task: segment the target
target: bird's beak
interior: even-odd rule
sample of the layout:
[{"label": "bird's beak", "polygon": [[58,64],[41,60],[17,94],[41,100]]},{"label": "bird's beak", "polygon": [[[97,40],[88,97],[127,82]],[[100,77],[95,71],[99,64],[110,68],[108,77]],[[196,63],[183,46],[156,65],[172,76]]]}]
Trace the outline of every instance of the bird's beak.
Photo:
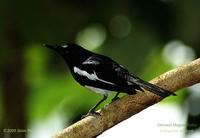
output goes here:
[{"label": "bird's beak", "polygon": [[51,49],[56,50],[58,46],[54,45],[44,44],[44,46]]}]

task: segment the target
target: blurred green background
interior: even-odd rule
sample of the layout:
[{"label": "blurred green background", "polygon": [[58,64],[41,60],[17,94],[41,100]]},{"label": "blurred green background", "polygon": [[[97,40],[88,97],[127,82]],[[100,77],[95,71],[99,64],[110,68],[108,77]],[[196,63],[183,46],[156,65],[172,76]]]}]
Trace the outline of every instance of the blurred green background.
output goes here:
[{"label": "blurred green background", "polygon": [[[46,43],[51,44],[62,44],[68,42],[75,42],[92,51],[109,56],[127,68],[131,72],[139,76],[145,80],[149,80],[177,66],[188,62],[200,56],[200,1],[196,0],[153,0],[149,1],[141,0],[57,0],[39,0],[29,1],[21,0],[17,1],[11,0],[0,0],[0,137],[11,138],[33,137],[42,138],[49,136],[80,119],[81,115],[85,114],[100,98],[99,94],[92,93],[74,81],[65,63],[57,54],[42,45]],[[198,107],[200,103],[200,95],[194,96],[195,100],[189,100],[192,94],[200,93],[196,86],[179,93],[177,97],[167,98],[163,103],[167,104],[171,103],[179,105],[187,116],[186,123],[196,123],[195,127],[186,127],[184,137],[188,136],[189,130],[199,131],[200,117],[200,112]],[[194,110],[196,114],[190,113],[190,109]],[[40,131],[47,127],[49,131]],[[8,132],[6,131],[21,131],[27,132]],[[187,106],[183,103],[187,102]]]}]

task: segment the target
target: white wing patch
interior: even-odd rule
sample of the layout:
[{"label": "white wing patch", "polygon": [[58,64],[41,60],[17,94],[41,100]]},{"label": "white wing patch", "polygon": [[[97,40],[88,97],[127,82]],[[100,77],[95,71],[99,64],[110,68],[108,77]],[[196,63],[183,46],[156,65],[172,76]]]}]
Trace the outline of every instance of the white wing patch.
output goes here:
[{"label": "white wing patch", "polygon": [[84,76],[91,80],[97,80],[98,76],[97,78],[96,74],[90,74],[87,72],[76,67],[74,67],[74,72],[82,76]]},{"label": "white wing patch", "polygon": [[83,64],[89,64],[98,65],[100,63],[98,61],[94,61],[88,60],[90,61],[85,60],[87,61],[83,62]]},{"label": "white wing patch", "polygon": [[84,76],[91,80],[97,81],[96,80],[109,84],[114,85],[116,85],[114,83],[103,80],[99,78],[98,77],[96,74],[96,72],[95,72],[92,74],[90,74],[87,72],[78,68],[79,67],[74,67],[74,73],[76,73],[82,76]]}]

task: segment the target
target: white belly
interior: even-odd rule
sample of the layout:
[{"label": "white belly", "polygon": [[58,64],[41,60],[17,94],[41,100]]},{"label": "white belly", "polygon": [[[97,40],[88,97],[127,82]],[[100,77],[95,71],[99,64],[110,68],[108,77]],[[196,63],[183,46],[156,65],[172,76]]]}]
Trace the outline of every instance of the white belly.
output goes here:
[{"label": "white belly", "polygon": [[97,93],[107,96],[113,92],[108,90],[92,87],[93,86],[88,86],[86,85],[85,87]]}]

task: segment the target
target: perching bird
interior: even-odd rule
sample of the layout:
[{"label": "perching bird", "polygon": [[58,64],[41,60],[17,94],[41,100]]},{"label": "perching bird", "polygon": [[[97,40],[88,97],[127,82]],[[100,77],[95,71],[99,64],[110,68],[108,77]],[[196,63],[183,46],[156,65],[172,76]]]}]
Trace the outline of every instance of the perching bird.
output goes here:
[{"label": "perching bird", "polygon": [[103,101],[107,99],[108,95],[112,92],[116,92],[116,94],[112,101],[118,98],[119,93],[135,94],[136,90],[143,91],[143,89],[145,89],[158,95],[162,97],[166,97],[170,95],[175,95],[175,94],[169,91],[147,82],[129,73],[127,69],[117,63],[110,58],[106,56],[98,54],[95,53],[87,50],[76,44],[72,43],[67,43],[69,44],[59,45],[50,45],[46,44],[45,46],[57,52],[65,61],[68,65],[72,75],[77,82],[81,85],[89,89],[102,95],[103,96],[101,100],[92,108],[89,110],[88,114],[94,113],[98,114],[94,111]]}]

